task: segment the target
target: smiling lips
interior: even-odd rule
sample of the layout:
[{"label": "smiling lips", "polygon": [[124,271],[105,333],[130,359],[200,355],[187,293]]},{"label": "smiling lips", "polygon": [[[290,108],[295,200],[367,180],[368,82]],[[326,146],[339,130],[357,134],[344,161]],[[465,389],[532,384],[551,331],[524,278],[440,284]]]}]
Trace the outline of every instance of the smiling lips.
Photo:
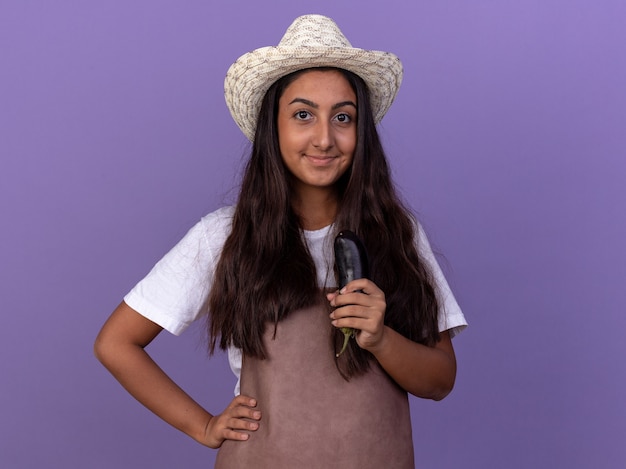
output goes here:
[{"label": "smiling lips", "polygon": [[311,155],[305,154],[306,159],[312,163],[317,166],[322,166],[330,164],[333,161],[338,157],[334,156],[325,156]]}]

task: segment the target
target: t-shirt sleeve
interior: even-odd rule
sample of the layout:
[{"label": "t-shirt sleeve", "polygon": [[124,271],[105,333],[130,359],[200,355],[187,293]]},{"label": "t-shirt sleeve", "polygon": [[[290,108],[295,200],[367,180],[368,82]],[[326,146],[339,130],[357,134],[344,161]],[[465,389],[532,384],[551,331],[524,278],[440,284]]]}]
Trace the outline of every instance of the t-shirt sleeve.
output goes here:
[{"label": "t-shirt sleeve", "polygon": [[426,235],[422,227],[418,223],[417,238],[418,251],[430,267],[432,272],[440,303],[438,319],[440,332],[449,331],[451,337],[453,337],[462,331],[467,327],[467,322],[433,253]]},{"label": "t-shirt sleeve", "polygon": [[223,209],[203,217],[152,269],[123,299],[128,305],[142,315],[175,335],[181,334],[187,327],[204,313],[204,305],[210,290],[215,267],[225,240],[230,230],[231,216]]}]

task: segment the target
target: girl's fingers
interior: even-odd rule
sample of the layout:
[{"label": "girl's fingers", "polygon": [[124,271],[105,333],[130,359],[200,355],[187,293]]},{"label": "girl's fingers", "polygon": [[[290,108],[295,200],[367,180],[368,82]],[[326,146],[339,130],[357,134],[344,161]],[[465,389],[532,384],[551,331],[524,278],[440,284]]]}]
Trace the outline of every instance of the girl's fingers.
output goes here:
[{"label": "girl's fingers", "polygon": [[256,400],[247,396],[240,395],[234,398],[222,413],[213,417],[208,428],[208,442],[210,447],[219,447],[223,441],[227,439],[234,440],[247,440],[249,436],[245,431],[256,431],[259,427],[259,422],[262,414],[256,407]]},{"label": "girl's fingers", "polygon": [[333,292],[326,295],[330,304],[334,309],[330,315],[333,326],[340,328],[351,328],[357,331],[356,340],[360,347],[367,348],[380,341],[383,333],[386,304],[384,292],[374,283],[367,279],[357,279],[349,283],[338,292]]},{"label": "girl's fingers", "polygon": [[229,418],[224,424],[225,429],[238,430],[248,430],[253,431],[259,428],[259,424],[257,421],[252,421],[246,420],[242,418]]},{"label": "girl's fingers", "polygon": [[254,420],[260,420],[261,416],[261,412],[255,408],[257,403],[255,399],[245,396],[239,395],[233,399],[222,415],[227,416],[233,419],[239,419],[246,418]]},{"label": "girl's fingers", "polygon": [[356,318],[368,318],[370,315],[367,310],[367,309],[359,305],[350,304],[345,306],[339,307],[332,311],[330,315],[331,319]]},{"label": "girl's fingers", "polygon": [[257,403],[255,399],[248,396],[242,395],[241,394],[232,399],[233,400],[228,404],[227,409],[236,407],[241,406],[256,407]]},{"label": "girl's fingers", "polygon": [[354,292],[356,293],[347,293],[342,295],[338,295],[330,300],[329,301],[331,307],[343,310],[342,315],[349,315],[349,312],[352,313],[356,310],[349,307],[353,306],[362,310],[380,311],[384,313],[386,306],[386,302],[383,296],[374,296]]},{"label": "girl's fingers", "polygon": [[333,326],[340,328],[346,327],[362,331],[370,332],[372,333],[377,331],[382,326],[382,322],[378,318],[374,317],[355,316],[333,317],[331,316]]},{"label": "girl's fingers", "polygon": [[347,293],[358,292],[363,293],[367,295],[380,296],[384,297],[384,293],[382,291],[375,283],[370,280],[362,278],[364,279],[357,279],[349,283],[342,288],[339,293],[343,295]]},{"label": "girl's fingers", "polygon": [[248,439],[250,434],[246,433],[238,432],[234,430],[227,428],[224,432],[223,439],[226,440],[231,440],[244,441]]}]

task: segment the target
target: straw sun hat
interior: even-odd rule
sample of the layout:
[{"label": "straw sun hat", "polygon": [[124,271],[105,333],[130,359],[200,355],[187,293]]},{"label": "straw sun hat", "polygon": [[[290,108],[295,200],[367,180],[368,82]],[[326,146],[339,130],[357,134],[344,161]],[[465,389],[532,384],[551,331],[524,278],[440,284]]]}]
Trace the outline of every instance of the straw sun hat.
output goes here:
[{"label": "straw sun hat", "polygon": [[225,79],[225,99],[232,116],[237,124],[249,140],[254,140],[257,119],[263,97],[272,84],[280,78],[300,69],[318,67],[335,67],[350,71],[361,77],[368,86],[375,123],[379,122],[392,104],[401,83],[403,71],[401,61],[392,53],[353,48],[349,42],[332,19],[319,15],[305,15],[295,19],[277,46],[263,47],[242,55],[229,69]]}]

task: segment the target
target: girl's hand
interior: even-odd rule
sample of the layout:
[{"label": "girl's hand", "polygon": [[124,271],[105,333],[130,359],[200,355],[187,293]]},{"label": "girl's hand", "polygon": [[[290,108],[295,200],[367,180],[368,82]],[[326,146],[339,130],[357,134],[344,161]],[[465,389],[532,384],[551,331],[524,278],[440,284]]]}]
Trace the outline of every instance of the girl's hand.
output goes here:
[{"label": "girl's hand", "polygon": [[334,310],[330,315],[333,325],[338,328],[347,327],[355,329],[357,344],[362,348],[368,350],[376,348],[382,341],[385,332],[384,319],[386,308],[385,294],[373,282],[367,279],[358,279],[348,283],[342,290],[327,294],[327,298]]},{"label": "girl's hand", "polygon": [[225,440],[231,440],[244,441],[248,439],[250,435],[246,432],[256,431],[259,426],[258,422],[261,418],[261,412],[255,408],[257,404],[255,399],[247,396],[239,395],[234,398],[228,406],[221,414],[213,416],[207,424],[203,444],[212,448],[219,448]]}]

